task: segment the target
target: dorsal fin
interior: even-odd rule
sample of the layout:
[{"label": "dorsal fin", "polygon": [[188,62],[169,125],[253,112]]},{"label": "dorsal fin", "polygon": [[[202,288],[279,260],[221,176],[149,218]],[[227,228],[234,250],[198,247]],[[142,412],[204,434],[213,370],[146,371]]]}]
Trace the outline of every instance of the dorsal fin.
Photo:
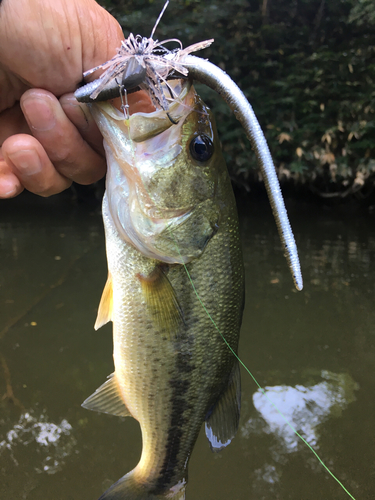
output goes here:
[{"label": "dorsal fin", "polygon": [[108,380],[103,384],[90,396],[82,403],[82,407],[91,410],[118,416],[131,416],[131,415],[124,402],[121,396],[117,381],[114,373],[108,376]]},{"label": "dorsal fin", "polygon": [[154,270],[147,276],[140,274],[136,274],[141,284],[142,290],[148,307],[157,326],[169,339],[176,337],[180,324],[184,322],[183,313],[179,303],[174,289],[167,277],[162,266],[156,266]]},{"label": "dorsal fin", "polygon": [[108,322],[112,320],[113,298],[112,278],[110,273],[108,273],[108,277],[103,291],[98,310],[97,318],[94,326],[95,330],[99,329],[100,327],[104,325]]},{"label": "dorsal fin", "polygon": [[241,402],[241,388],[239,362],[236,361],[229,378],[228,384],[216,403],[208,417],[205,424],[205,432],[210,444],[212,452],[218,452],[229,444],[234,437],[237,431],[239,423]]}]

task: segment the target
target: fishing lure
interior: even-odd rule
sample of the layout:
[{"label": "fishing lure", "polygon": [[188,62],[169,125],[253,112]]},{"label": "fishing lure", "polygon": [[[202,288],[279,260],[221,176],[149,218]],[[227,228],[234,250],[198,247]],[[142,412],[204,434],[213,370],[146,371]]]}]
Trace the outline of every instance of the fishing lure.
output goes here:
[{"label": "fishing lure", "polygon": [[[173,78],[186,78],[189,70],[180,62],[186,55],[206,48],[213,43],[213,39],[208,40],[194,44],[184,49],[180,40],[174,38],[165,40],[161,42],[153,39],[156,28],[169,3],[169,0],[165,4],[154,26],[149,38],[144,37],[131,33],[127,39],[122,41],[117,53],[112,59],[82,74],[85,78],[100,68],[105,70],[98,79],[78,89],[75,95],[80,102],[102,101],[117,97],[124,93],[133,92],[139,90],[146,90],[149,94],[155,107],[168,111],[168,104],[163,88],[167,88],[172,98],[177,98],[172,87],[168,84],[167,80]],[[166,48],[165,43],[175,42],[180,46],[172,50]]]},{"label": "fishing lure", "polygon": [[[131,34],[122,44],[114,58],[84,73],[84,78],[100,68],[105,70],[98,79],[80,88],[75,93],[76,99],[81,102],[105,101],[112,98],[125,95],[125,102],[127,93],[142,89],[147,91],[156,107],[168,111],[168,103],[164,93],[163,83],[174,98],[173,88],[166,81],[171,78],[187,77],[204,83],[222,96],[241,123],[255,152],[258,164],[262,174],[288,264],[291,271],[296,288],[302,290],[303,282],[296,244],[288,218],[277,175],[267,143],[258,121],[250,104],[235,82],[220,68],[206,60],[191,55],[191,53],[207,47],[212,43],[213,39],[197,43],[183,49],[180,40],[171,39],[160,42],[153,40],[153,35],[160,20],[168,5],[169,0],[165,4],[157,20],[149,39]],[[166,42],[176,41],[180,47],[171,51],[164,47]]]}]

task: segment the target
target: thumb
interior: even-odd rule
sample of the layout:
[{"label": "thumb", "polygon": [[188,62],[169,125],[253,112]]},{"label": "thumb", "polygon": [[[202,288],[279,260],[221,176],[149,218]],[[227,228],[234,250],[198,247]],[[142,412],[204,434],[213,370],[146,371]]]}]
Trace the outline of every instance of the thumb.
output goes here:
[{"label": "thumb", "polygon": [[0,62],[11,74],[16,75],[29,87],[45,89],[57,96],[74,91],[81,80],[83,72],[106,61],[115,55],[123,37],[120,25],[108,12],[93,0],[18,0],[2,2],[0,6]]}]

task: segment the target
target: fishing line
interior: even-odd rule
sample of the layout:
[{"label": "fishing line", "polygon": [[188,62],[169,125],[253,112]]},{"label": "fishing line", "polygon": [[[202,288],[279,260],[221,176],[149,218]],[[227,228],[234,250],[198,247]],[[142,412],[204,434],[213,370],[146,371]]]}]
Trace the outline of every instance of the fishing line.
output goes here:
[{"label": "fishing line", "polygon": [[[295,435],[304,443],[315,456],[319,462],[329,474],[340,486],[349,497],[353,500],[356,500],[340,481],[326,465],[309,443],[302,436],[288,420],[285,416],[270,399],[263,388],[258,382],[255,377],[243,362],[232,348],[222,333],[202,301],[200,297],[185,263],[184,262],[176,240],[171,229],[170,225],[166,225],[167,228],[172,238],[177,251],[180,257],[183,266],[188,277],[189,281],[198,300],[208,317],[220,335],[226,345],[233,355],[250,376],[267,400],[275,409]],[[126,104],[122,107],[127,127],[129,128],[129,119],[126,112],[127,108]],[[133,154],[135,154],[133,147]],[[125,98],[126,100],[126,93]]]},{"label": "fishing line", "polygon": [[356,500],[336,476],[332,472],[325,464],[314,449],[312,447],[293,426],[284,415],[270,399],[267,395],[265,391],[258,382],[255,377],[235,352],[223,335],[203,303],[198,293],[188,270],[184,262],[177,243],[170,226],[167,226],[176,247],[176,249],[182,261],[184,268],[195,294],[203,309],[229,349],[242,366],[251,377],[259,389],[266,398],[269,403],[273,406],[278,413],[295,434],[310,450],[315,456],[323,467],[348,495],[352,500]]}]

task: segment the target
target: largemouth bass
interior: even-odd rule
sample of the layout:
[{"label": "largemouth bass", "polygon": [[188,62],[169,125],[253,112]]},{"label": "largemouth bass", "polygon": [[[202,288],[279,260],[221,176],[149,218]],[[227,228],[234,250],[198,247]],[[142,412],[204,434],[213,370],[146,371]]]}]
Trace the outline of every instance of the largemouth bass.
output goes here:
[{"label": "largemouth bass", "polygon": [[134,417],[141,426],[143,447],[139,464],[101,496],[101,500],[138,499],[184,499],[189,458],[203,422],[212,451],[218,451],[228,445],[236,433],[240,412],[240,375],[238,363],[218,332],[217,327],[236,353],[237,349],[244,299],[244,275],[235,201],[212,115],[189,82],[177,83],[174,90],[179,96],[169,108],[168,114],[163,110],[134,114],[126,121],[122,113],[107,103],[91,105],[94,117],[104,137],[108,168],[103,208],[108,266],[108,277],[99,308],[96,328],[112,319],[115,371],[102,386],[84,402],[83,407],[116,415]]}]

